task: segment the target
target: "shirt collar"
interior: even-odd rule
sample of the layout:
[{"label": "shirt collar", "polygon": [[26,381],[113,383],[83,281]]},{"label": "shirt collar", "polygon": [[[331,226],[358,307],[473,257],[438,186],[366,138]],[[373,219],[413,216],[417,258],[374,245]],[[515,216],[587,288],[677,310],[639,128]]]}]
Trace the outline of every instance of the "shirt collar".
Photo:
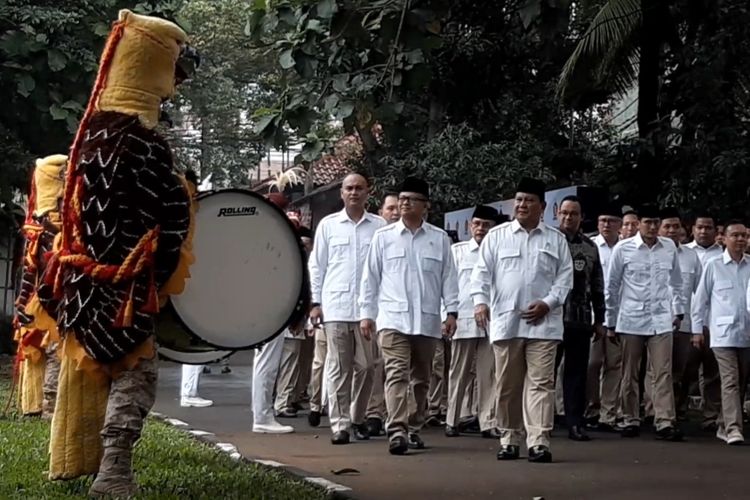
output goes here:
[{"label": "shirt collar", "polygon": [[[734,262],[731,256],[726,248],[723,252],[722,256],[722,260],[725,265]],[[743,256],[738,265],[742,265],[748,263],[748,258],[747,254],[743,254]]]},{"label": "shirt collar", "polygon": [[[639,248],[642,246],[647,246],[641,235],[640,231],[636,233],[636,234],[633,238],[637,248]],[[658,236],[657,237],[656,242],[654,246],[658,246],[662,245],[662,243]]]},{"label": "shirt collar", "polygon": [[[410,229],[405,226],[402,219],[398,219],[400,220],[393,224],[395,225],[399,233],[403,233],[404,231],[409,232],[411,232]],[[417,232],[421,231],[425,230],[426,226],[426,222],[424,220],[422,224],[420,227],[414,234],[419,233]]]},{"label": "shirt collar", "polygon": [[342,209],[339,213],[338,222],[342,223],[346,222],[350,222],[356,225],[360,223],[368,222],[372,220],[372,216],[369,212],[365,211],[362,218],[359,222],[356,222],[351,219],[346,212],[346,209]]},{"label": "shirt collar", "polygon": [[[522,230],[526,231],[525,230],[520,224],[517,219],[514,219],[511,223],[511,229],[514,233]],[[547,227],[546,226],[543,221],[540,220],[536,228],[532,229],[533,230],[529,232],[532,232],[538,230],[543,231]]]},{"label": "shirt collar", "polygon": [[470,251],[474,251],[478,250],[480,246],[473,237],[471,238],[470,238],[468,246]]}]

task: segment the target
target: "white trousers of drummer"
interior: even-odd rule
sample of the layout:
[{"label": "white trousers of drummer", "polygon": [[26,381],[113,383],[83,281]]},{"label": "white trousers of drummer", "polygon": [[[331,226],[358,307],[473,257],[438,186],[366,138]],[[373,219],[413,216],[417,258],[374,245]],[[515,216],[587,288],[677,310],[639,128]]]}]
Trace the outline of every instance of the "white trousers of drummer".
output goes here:
[{"label": "white trousers of drummer", "polygon": [[280,334],[259,349],[255,351],[253,371],[252,390],[252,406],[254,423],[264,425],[274,422],[274,400],[273,393],[283,354],[285,335]]},{"label": "white trousers of drummer", "polygon": [[182,398],[191,397],[198,397],[198,387],[201,373],[203,369],[203,365],[192,365],[182,364],[181,395]]}]

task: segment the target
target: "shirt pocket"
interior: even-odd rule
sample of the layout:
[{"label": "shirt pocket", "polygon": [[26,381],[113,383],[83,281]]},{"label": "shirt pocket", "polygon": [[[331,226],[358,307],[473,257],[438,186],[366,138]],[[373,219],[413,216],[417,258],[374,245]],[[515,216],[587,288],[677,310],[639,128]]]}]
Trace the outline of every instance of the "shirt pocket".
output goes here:
[{"label": "shirt pocket", "polygon": [[401,273],[405,271],[406,253],[403,248],[390,248],[385,251],[384,268],[384,273]]},{"label": "shirt pocket", "polygon": [[559,258],[557,253],[550,249],[542,248],[544,249],[539,249],[538,260],[540,270],[545,276],[552,277],[556,274]]},{"label": "shirt pocket", "polygon": [[711,331],[712,335],[719,337],[723,337],[727,336],[728,331],[735,320],[733,315],[725,315],[717,317],[715,322],[716,326],[716,331]]},{"label": "shirt pocket", "polygon": [[404,301],[383,301],[382,308],[386,311],[392,313],[401,313],[409,311],[409,306],[408,302]]},{"label": "shirt pocket", "polygon": [[422,263],[424,271],[438,275],[442,275],[442,256],[438,254],[426,254],[422,256]]},{"label": "shirt pocket", "polygon": [[733,285],[732,281],[728,280],[718,280],[715,282],[714,289],[715,293],[721,302],[727,303],[731,303],[733,289]]},{"label": "shirt pocket", "polygon": [[348,237],[332,237],[330,244],[330,257],[331,261],[335,262],[339,262],[346,261],[349,257],[349,253],[350,241]]},{"label": "shirt pocket", "polygon": [[509,248],[502,248],[498,250],[498,259],[500,270],[507,272],[521,272],[521,255],[520,250]]},{"label": "shirt pocket", "polygon": [[626,262],[624,274],[625,278],[632,283],[639,286],[648,286],[650,279],[650,270],[648,265],[643,263],[634,262]]}]

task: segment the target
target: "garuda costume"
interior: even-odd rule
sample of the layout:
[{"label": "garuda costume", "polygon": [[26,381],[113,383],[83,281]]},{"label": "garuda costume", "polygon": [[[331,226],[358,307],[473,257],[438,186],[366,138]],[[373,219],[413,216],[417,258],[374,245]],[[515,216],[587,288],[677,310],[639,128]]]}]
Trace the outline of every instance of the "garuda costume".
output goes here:
[{"label": "garuda costume", "polygon": [[124,9],[114,25],[103,52],[94,89],[71,150],[64,196],[61,247],[51,258],[39,293],[47,310],[56,316],[61,340],[61,368],[56,412],[52,421],[50,478],[59,480],[97,472],[90,494],[126,496],[135,492],[131,453],[156,396],[157,365],[154,341],[154,316],[159,311],[160,295],[181,292],[189,263],[190,198],[183,180],[176,175],[168,143],[154,130],[160,117],[160,103],[172,96],[176,85],[187,77],[186,69],[194,63],[184,58],[194,55],[186,45],[186,34],[177,25],[161,19],[137,15]]},{"label": "garuda costume", "polygon": [[61,223],[60,209],[63,193],[64,168],[68,158],[63,155],[53,155],[36,161],[28,199],[26,218],[22,229],[26,242],[20,291],[15,306],[15,339],[18,344],[17,362],[21,414],[26,415],[42,414],[44,418],[51,418],[54,409],[60,360],[56,357],[57,335],[54,323],[43,325],[37,319],[43,320],[44,312],[40,309],[37,293],[47,261],[47,254],[52,251],[55,237],[59,232]]}]

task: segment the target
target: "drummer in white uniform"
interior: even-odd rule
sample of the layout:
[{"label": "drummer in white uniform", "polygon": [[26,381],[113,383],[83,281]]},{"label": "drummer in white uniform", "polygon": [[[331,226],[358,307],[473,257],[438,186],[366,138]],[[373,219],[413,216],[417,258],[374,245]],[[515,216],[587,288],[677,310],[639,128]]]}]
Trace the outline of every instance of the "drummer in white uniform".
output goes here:
[{"label": "drummer in white uniform", "polygon": [[478,399],[478,414],[480,427],[483,437],[497,437],[495,417],[495,382],[494,355],[486,331],[477,326],[474,316],[474,308],[470,290],[471,274],[478,257],[480,244],[488,232],[496,223],[498,212],[491,206],[476,206],[470,222],[471,240],[457,243],[452,246],[452,253],[458,276],[459,299],[457,329],[452,341],[448,389],[448,403],[445,433],[447,437],[455,437],[459,435],[458,429],[462,404],[466,392],[471,386],[472,371],[476,372],[476,380]]}]

